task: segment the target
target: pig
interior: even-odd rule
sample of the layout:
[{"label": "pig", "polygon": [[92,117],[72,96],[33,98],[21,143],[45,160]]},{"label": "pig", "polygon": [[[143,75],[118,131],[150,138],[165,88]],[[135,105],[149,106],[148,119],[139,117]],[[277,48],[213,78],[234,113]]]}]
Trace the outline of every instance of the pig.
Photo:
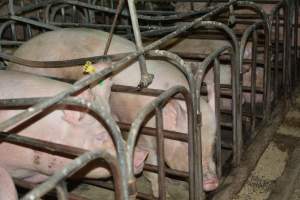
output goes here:
[{"label": "pig", "polygon": [[[74,29],[64,29],[43,34],[29,41],[16,50],[15,55],[24,59],[39,60],[57,60],[66,59],[66,55],[71,53],[75,54],[79,57],[90,56],[99,54],[100,56],[104,51],[105,43],[109,34],[98,30],[72,28]],[[213,150],[216,126],[215,116],[206,101],[201,100],[201,105],[204,113],[203,118],[202,136],[203,142],[203,153],[204,189],[208,191],[216,189],[219,184],[213,159]],[[149,88],[160,89],[167,89],[176,84],[182,84],[187,86],[187,83],[182,75],[171,65],[166,62],[160,61],[148,60],[147,65],[149,70],[154,73],[154,69],[159,72],[155,72],[156,78]],[[113,111],[122,122],[132,122],[137,111],[135,105],[143,106],[153,98],[145,97],[134,98],[134,101],[130,101],[131,95],[113,94],[111,97],[111,103]],[[186,123],[186,107],[177,101],[173,101],[170,105],[168,104],[164,114],[168,120],[165,121],[165,128],[185,132],[187,132]],[[187,146],[183,143],[166,140],[166,145],[171,147],[166,149],[166,161],[169,166],[174,169],[179,169],[187,171]],[[34,69],[12,64],[8,66],[8,70],[18,70],[50,76],[65,78],[69,78],[71,73],[75,79],[82,75],[80,70],[68,71],[65,69],[44,69],[46,68]],[[134,63],[128,69],[121,72],[112,78],[112,83],[134,86],[138,77],[138,64]],[[114,35],[108,54],[114,54],[135,51],[135,45],[131,42],[123,38]],[[142,137],[138,145],[151,150],[147,160],[148,163],[156,163],[155,144],[148,138]],[[154,176],[148,176],[152,181],[154,196],[158,194],[158,187]],[[92,49],[95,51],[89,55],[81,53],[85,49]],[[180,157],[174,152],[183,153]],[[110,63],[101,64],[106,66]],[[176,122],[172,119],[176,119]]]},{"label": "pig", "polygon": [[[84,109],[78,108],[74,110],[68,106],[58,106],[47,109],[28,121],[22,122],[5,130],[6,131],[33,138],[84,149],[88,150],[103,149],[113,155],[116,154],[114,145],[110,136],[101,123]],[[26,147],[4,142],[0,142],[0,167],[4,168],[12,177],[22,179],[34,183],[38,183],[43,181],[70,161],[70,159]],[[55,95],[60,92],[69,88],[70,84],[65,83],[26,73],[5,70],[0,72],[0,89],[1,99],[40,97],[50,97]],[[147,151],[140,149],[136,149],[134,159],[134,172],[139,174],[142,170],[144,161],[147,155]],[[105,178],[110,176],[109,170],[103,167],[99,167],[89,171],[82,171],[87,178]],[[0,110],[0,123],[21,112],[22,110],[4,108]],[[94,101],[94,97],[89,89],[76,96],[76,98],[80,98],[92,102]]]},{"label": "pig", "polygon": [[0,199],[2,200],[6,199],[7,200],[17,200],[18,198],[17,192],[13,181],[10,175],[4,168],[0,167],[0,186],[1,184],[0,191]]},{"label": "pig", "polygon": [[[213,159],[216,128],[216,121],[214,112],[206,101],[201,98],[200,102],[202,117],[202,125],[201,129],[202,143],[203,184],[204,190],[209,191],[215,190],[219,184],[218,178],[216,174],[216,170],[215,163]],[[172,86],[177,85],[182,85],[188,88],[188,84],[184,76],[172,65],[165,61],[151,60],[147,60],[147,65],[150,73],[153,73],[155,78],[148,88],[166,90]],[[150,97],[130,94],[118,93],[111,93],[111,102],[112,110],[122,122],[129,123],[133,121],[138,111],[149,103],[154,97]],[[163,111],[163,119],[164,129],[185,133],[187,133],[187,112],[185,104],[182,102],[173,100],[167,104]],[[184,171],[188,171],[188,148],[186,143],[165,139],[165,157],[167,165],[173,169]],[[135,86],[138,84],[139,78],[138,65],[135,64],[117,74],[113,79],[114,82],[122,85]],[[154,165],[157,165],[156,144],[154,137],[144,136],[140,136],[139,145],[148,149],[149,155],[147,162]],[[151,182],[154,196],[158,197],[157,175],[150,173],[145,173],[145,175]],[[146,125],[154,128],[155,124],[153,117]],[[129,80],[128,78],[129,73],[131,78]]]}]

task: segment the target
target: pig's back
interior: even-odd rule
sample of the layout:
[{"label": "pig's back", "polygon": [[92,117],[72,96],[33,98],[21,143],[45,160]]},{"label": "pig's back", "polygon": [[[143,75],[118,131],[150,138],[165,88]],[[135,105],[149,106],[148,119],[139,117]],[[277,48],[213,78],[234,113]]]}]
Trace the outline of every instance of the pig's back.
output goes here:
[{"label": "pig's back", "polygon": [[5,70],[0,72],[0,99],[14,98],[18,98],[41,97],[47,97],[55,95],[62,91],[66,89],[71,86],[69,84],[57,81],[42,77],[37,76],[27,73],[20,72],[14,71]]},{"label": "pig's back", "polygon": [[[53,61],[66,60],[87,57],[98,56],[103,55],[106,42],[108,37],[108,33],[101,31],[92,29],[80,28],[69,28],[67,29],[63,29],[47,32],[39,35],[26,42],[17,49],[14,54],[16,56],[25,59],[39,61]],[[77,80],[83,76],[82,67],[78,66],[61,68],[32,68],[10,63],[7,69],[37,74],[46,75],[54,77]],[[125,39],[118,36],[114,36],[110,49],[109,54],[114,54],[127,52],[134,48],[133,44]]]}]

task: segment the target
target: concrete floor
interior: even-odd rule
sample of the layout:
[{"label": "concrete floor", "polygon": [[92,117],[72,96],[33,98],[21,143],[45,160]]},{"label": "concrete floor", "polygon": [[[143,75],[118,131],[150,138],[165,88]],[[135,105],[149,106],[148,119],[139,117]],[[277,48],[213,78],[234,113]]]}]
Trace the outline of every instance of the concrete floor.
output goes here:
[{"label": "concrete floor", "polygon": [[296,98],[295,103],[286,115],[284,120],[280,127],[279,127],[273,140],[263,154],[257,164],[255,169],[251,174],[241,191],[236,195],[235,200],[273,200],[278,199],[282,200],[286,199],[295,200],[300,200],[300,123],[300,87],[296,92]]}]

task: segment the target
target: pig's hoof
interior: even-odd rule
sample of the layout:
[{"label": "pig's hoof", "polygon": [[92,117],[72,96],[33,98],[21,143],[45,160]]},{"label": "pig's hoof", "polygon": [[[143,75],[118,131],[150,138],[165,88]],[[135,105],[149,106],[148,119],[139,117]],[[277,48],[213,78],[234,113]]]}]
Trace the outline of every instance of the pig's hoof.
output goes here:
[{"label": "pig's hoof", "polygon": [[213,178],[205,180],[204,181],[203,183],[204,191],[212,191],[216,189],[217,189],[217,188],[219,185],[219,180],[216,178]]}]

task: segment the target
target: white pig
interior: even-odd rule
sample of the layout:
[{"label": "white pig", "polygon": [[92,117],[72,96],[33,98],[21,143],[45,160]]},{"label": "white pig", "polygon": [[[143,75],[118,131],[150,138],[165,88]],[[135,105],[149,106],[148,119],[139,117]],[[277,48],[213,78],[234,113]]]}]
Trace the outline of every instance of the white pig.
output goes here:
[{"label": "white pig", "polygon": [[[104,32],[90,29],[74,29],[65,29],[57,31],[45,33],[29,41],[20,47],[15,53],[15,55],[26,59],[39,60],[57,60],[66,59],[65,55],[72,53],[78,57],[91,56],[103,53],[108,34]],[[208,191],[213,190],[218,186],[218,180],[213,159],[213,150],[216,126],[215,116],[211,109],[205,101],[201,100],[201,107],[203,114],[203,126],[202,128],[204,185],[204,189]],[[173,66],[163,61],[147,61],[147,65],[149,70],[157,76],[149,88],[162,89],[167,89],[174,85],[181,84],[187,86],[187,83],[182,74],[175,70]],[[132,122],[137,111],[137,109],[144,105],[152,99],[151,97],[134,97],[132,102],[132,95],[126,94],[112,94],[112,109],[122,122]],[[164,113],[165,119],[165,128],[178,131],[187,132],[186,123],[186,113],[185,106],[181,103],[177,101],[173,101],[169,106],[169,103]],[[174,169],[188,170],[187,159],[187,147],[184,143],[171,141],[166,140],[166,146],[172,146],[166,149],[166,157],[168,165]],[[75,79],[81,76],[81,71],[78,69],[71,72],[64,69],[34,69],[12,64],[8,68],[14,70],[26,71],[45,75],[65,78],[69,78],[71,73]],[[112,79],[112,83],[135,86],[139,77],[139,71],[137,63],[120,73]],[[118,36],[114,36],[110,47],[109,54],[112,54],[135,51],[135,45],[131,42]],[[139,143],[151,151],[147,162],[156,163],[155,144],[149,139],[143,139]],[[81,54],[84,49],[92,49],[95,51],[91,55]],[[158,193],[156,180],[152,181],[154,195]],[[180,157],[175,152],[181,153]]]},{"label": "white pig", "polygon": [[[27,121],[18,124],[5,130],[11,132],[24,136],[30,137],[56,143],[80,148],[88,150],[99,149],[104,149],[114,155],[116,154],[114,145],[110,136],[101,123],[88,113],[86,109],[79,109],[75,110],[67,106],[61,107],[56,106],[48,109]],[[0,166],[7,170],[11,176],[33,182],[37,183],[45,180],[48,176],[61,169],[70,159],[29,148],[5,142],[0,142]],[[69,84],[25,73],[10,71],[0,71],[0,99],[39,97],[50,97],[70,87]],[[134,165],[135,172],[138,173],[143,169],[143,162],[147,154],[144,150],[138,149],[135,152]],[[110,176],[110,172],[106,168],[101,167],[85,172],[85,176],[92,178],[102,178]],[[0,111],[0,123],[21,112],[21,110],[2,108]],[[88,89],[77,96],[87,101],[93,101],[94,97]]]}]

